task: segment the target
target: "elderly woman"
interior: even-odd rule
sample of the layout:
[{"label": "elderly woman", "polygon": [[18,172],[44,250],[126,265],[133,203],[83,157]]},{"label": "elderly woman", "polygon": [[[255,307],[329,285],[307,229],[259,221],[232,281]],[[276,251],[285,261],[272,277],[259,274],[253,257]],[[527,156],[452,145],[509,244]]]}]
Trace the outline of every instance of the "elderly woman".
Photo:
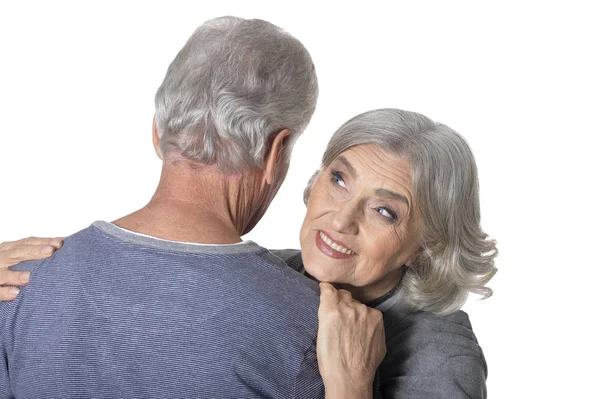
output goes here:
[{"label": "elderly woman", "polygon": [[[350,305],[356,300],[383,312],[387,353],[380,367],[380,382],[385,398],[486,398],[487,365],[466,314],[460,310],[470,291],[488,297],[493,293],[485,285],[495,273],[494,259],[497,253],[495,243],[481,230],[477,172],[474,158],[465,140],[453,130],[416,113],[392,109],[380,109],[361,114],[348,121],[333,135],[324,154],[321,167],[311,179],[305,192],[307,211],[300,234],[302,252],[293,250],[275,251],[291,267],[320,281],[334,283],[338,290],[322,284],[325,292],[319,313],[319,362],[322,374],[334,374],[345,366],[337,364],[335,341],[345,341],[347,350],[353,351],[352,322],[358,308]],[[5,266],[21,260],[41,257],[39,247],[50,244],[57,248],[60,243],[41,239],[32,239],[5,245],[0,260]],[[373,381],[348,381],[367,388]],[[381,337],[374,335],[371,342],[374,348]],[[372,363],[379,362],[374,354]]]},{"label": "elderly woman", "polygon": [[289,265],[321,281],[332,282],[351,293],[352,297],[383,312],[386,336],[387,354],[380,368],[381,382],[385,397],[409,398],[460,397],[478,398],[485,397],[486,362],[472,330],[467,314],[460,310],[470,291],[488,297],[492,291],[484,286],[495,274],[494,259],[497,253],[495,243],[481,230],[477,170],[473,155],[464,139],[450,128],[415,113],[391,109],[383,109],[363,113],[346,122],[332,137],[324,154],[321,168],[312,178],[305,192],[307,211],[300,235],[302,252],[282,251]]}]

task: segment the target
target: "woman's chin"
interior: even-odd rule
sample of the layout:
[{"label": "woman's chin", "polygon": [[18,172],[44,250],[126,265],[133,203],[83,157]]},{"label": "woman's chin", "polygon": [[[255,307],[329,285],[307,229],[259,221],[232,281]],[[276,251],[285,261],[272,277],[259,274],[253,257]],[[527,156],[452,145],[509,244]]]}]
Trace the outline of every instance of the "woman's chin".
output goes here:
[{"label": "woman's chin", "polygon": [[335,282],[335,278],[326,271],[321,268],[315,268],[315,269],[308,267],[305,264],[305,269],[308,274],[316,280],[320,282],[324,282],[333,283]]},{"label": "woman's chin", "polygon": [[304,267],[307,273],[319,282],[338,283],[343,280],[341,272],[345,270],[339,265],[339,260],[333,259],[322,253],[318,248],[305,245],[301,245]]}]

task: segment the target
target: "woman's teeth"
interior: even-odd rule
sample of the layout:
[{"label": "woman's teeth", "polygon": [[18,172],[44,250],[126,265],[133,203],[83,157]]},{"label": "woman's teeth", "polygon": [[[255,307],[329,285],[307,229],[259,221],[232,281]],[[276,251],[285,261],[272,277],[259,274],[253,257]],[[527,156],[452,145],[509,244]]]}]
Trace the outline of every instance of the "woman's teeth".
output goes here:
[{"label": "woman's teeth", "polygon": [[347,248],[344,247],[335,243],[328,237],[322,232],[319,232],[321,238],[328,246],[337,251],[346,254],[355,254],[355,253]]}]

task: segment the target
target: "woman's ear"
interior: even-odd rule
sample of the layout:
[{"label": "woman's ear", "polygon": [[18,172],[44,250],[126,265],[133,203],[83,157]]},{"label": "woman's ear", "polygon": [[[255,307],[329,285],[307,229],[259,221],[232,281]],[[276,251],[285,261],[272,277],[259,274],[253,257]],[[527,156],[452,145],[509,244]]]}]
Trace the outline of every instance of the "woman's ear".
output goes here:
[{"label": "woman's ear", "polygon": [[155,116],[153,117],[152,128],[152,138],[155,151],[158,157],[163,161],[163,157],[160,151],[159,144],[160,140],[157,129]]},{"label": "woman's ear", "polygon": [[274,183],[278,165],[282,155],[287,148],[287,147],[291,133],[289,129],[283,129],[274,136],[271,146],[266,158],[264,173],[266,183],[270,185]]},{"label": "woman's ear", "polygon": [[404,265],[406,268],[410,267],[414,264],[417,259],[422,253],[423,252],[421,247],[418,247],[405,262]]}]

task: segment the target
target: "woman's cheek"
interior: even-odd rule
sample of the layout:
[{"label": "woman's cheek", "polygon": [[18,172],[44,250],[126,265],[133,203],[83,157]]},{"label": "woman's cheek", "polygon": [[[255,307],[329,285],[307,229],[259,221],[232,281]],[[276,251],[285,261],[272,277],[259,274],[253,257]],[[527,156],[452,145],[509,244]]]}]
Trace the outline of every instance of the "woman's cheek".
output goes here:
[{"label": "woman's cheek", "polygon": [[319,281],[326,282],[337,282],[336,277],[332,272],[332,270],[325,265],[321,264],[317,266],[317,262],[310,262],[309,260],[309,265],[305,264],[305,268],[308,273],[313,277]]}]

